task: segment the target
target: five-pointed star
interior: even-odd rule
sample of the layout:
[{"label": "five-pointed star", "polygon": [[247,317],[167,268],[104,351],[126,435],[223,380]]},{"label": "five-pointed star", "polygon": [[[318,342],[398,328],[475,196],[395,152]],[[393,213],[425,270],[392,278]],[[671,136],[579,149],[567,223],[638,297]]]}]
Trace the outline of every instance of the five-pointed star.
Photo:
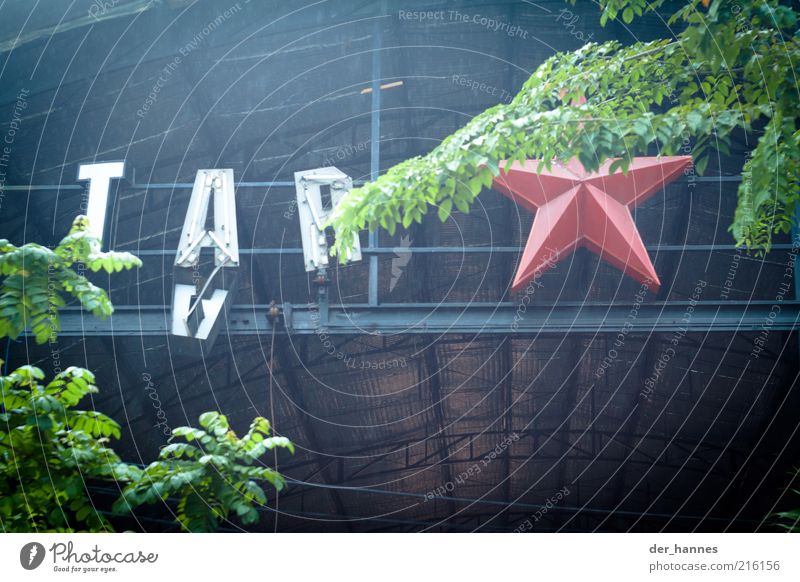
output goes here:
[{"label": "five-pointed star", "polygon": [[660,283],[631,215],[630,208],[643,201],[680,175],[691,163],[691,156],[635,157],[625,175],[619,170],[609,176],[609,168],[614,160],[608,160],[595,172],[587,172],[579,161],[572,160],[565,164],[554,163],[551,170],[538,170],[538,160],[528,160],[522,165],[515,163],[509,169],[501,162],[501,173],[494,179],[492,187],[535,213],[533,225],[512,286],[512,292],[518,292],[533,279],[577,248],[585,247],[640,282],[648,282],[650,290],[657,291]]}]

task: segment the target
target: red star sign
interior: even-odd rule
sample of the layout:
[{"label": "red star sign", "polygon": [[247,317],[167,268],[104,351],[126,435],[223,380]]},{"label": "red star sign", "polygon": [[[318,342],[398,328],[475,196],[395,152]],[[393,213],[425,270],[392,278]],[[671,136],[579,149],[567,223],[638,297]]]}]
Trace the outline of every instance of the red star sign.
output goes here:
[{"label": "red star sign", "polygon": [[647,281],[650,289],[657,292],[660,282],[633,220],[630,209],[645,200],[680,175],[691,163],[691,156],[635,157],[625,175],[619,170],[609,176],[609,168],[614,160],[608,160],[595,172],[587,172],[579,161],[573,160],[565,164],[554,163],[551,170],[538,170],[538,160],[528,160],[522,165],[515,163],[508,170],[504,162],[500,163],[501,172],[493,182],[493,188],[535,213],[533,225],[512,286],[512,292],[518,292],[533,279],[577,248],[585,247],[628,275],[641,282]]}]

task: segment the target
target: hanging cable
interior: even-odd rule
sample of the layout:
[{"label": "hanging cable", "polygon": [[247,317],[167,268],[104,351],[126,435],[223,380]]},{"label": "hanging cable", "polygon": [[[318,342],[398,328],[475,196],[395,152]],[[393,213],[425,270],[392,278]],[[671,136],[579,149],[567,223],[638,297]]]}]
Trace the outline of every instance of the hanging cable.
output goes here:
[{"label": "hanging cable", "polygon": [[[274,319],[272,325],[270,348],[270,355],[268,367],[269,371],[269,399],[270,419],[272,430],[272,435],[276,437],[277,431],[275,421],[276,416],[274,409],[273,390],[274,378],[273,374],[274,370],[274,349],[276,322]],[[279,509],[279,492],[276,487],[275,501],[274,524],[274,532],[277,532]],[[278,472],[278,462],[277,447],[273,447],[273,455],[276,474]]]}]

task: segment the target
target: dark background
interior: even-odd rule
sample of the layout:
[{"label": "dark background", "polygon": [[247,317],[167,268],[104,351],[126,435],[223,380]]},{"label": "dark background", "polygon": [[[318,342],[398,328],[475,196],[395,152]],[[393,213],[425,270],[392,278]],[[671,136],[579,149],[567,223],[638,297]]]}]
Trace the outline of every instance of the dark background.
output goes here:
[{"label": "dark background", "polygon": [[[529,520],[565,486],[570,493],[532,524],[535,531],[749,531],[774,529],[766,515],[798,502],[785,494],[797,459],[797,333],[772,331],[760,359],[750,358],[756,333],[689,333],[647,401],[638,395],[673,334],[631,333],[604,377],[594,377],[615,336],[589,333],[500,336],[453,333],[444,335],[350,336],[332,340],[352,366],[328,354],[319,336],[223,336],[199,357],[179,357],[170,337],[61,337],[57,346],[35,346],[30,337],[2,345],[12,368],[27,362],[51,370],[56,352],[62,365],[83,365],[96,372],[101,392],[91,403],[124,425],[118,449],[128,461],[150,462],[165,442],[153,393],[169,428],[196,422],[200,412],[218,408],[242,431],[256,414],[266,416],[299,447],[296,455],[280,454],[278,469],[297,482],[263,513],[258,531],[510,531]],[[357,181],[370,178],[372,94],[361,92],[376,79],[404,84],[380,92],[380,170],[426,152],[476,114],[516,93],[538,64],[555,52],[578,49],[586,39],[632,41],[672,34],[657,15],[599,28],[599,10],[592,2],[432,2],[106,1],[6,2],[0,10],[0,135],[8,135],[20,91],[27,102],[12,144],[0,214],[1,235],[15,242],[57,243],[80,208],[83,189],[76,180],[78,163],[126,159],[130,176],[115,187],[109,247],[141,253],[145,266],[136,272],[97,278],[117,305],[170,305],[173,262],[190,190],[170,185],[191,182],[200,168],[233,168],[236,182],[292,181],[294,172],[333,163]],[[703,182],[676,181],[636,210],[635,218],[647,245],[729,245],[737,182],[713,178],[738,175],[747,140],[740,136],[730,157],[714,157]],[[380,302],[507,302],[516,253],[413,255],[392,289],[392,255],[380,257]],[[645,301],[686,301],[700,278],[708,282],[702,300],[720,301],[733,263],[739,264],[728,300],[773,299],[789,256],[783,249],[759,258],[711,247],[702,252],[650,252],[664,288]],[[484,190],[469,216],[456,213],[444,226],[432,215],[409,233],[380,234],[380,246],[473,246],[524,245],[532,217],[495,192]],[[632,303],[640,285],[581,250],[545,274],[531,304],[552,306],[571,301]],[[299,248],[294,187],[239,187],[237,194],[240,248]],[[311,281],[296,254],[243,256],[237,305],[313,301]],[[332,302],[365,303],[367,297],[367,261],[332,270]],[[169,529],[167,508],[153,508],[126,526],[151,531]],[[518,35],[457,19],[451,11],[520,26]],[[420,21],[401,17],[400,12],[444,10],[443,19]],[[486,466],[480,461],[510,434],[520,437]],[[453,482],[449,496],[426,501],[425,494]],[[453,76],[487,84],[485,91],[463,86]],[[147,112],[142,109],[160,76],[162,86]],[[457,477],[478,463],[482,471],[456,484]],[[114,491],[93,490],[102,506]],[[267,373],[273,348],[275,383]]]}]

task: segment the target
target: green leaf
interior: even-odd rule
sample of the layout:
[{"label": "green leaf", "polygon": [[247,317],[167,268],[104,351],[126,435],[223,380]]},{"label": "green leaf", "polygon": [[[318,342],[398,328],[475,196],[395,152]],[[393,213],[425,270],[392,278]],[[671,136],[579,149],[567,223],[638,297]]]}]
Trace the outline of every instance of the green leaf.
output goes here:
[{"label": "green leaf", "polygon": [[633,21],[634,17],[634,13],[632,7],[628,7],[624,9],[622,14],[622,18],[625,23],[629,24]]},{"label": "green leaf", "polygon": [[54,423],[52,419],[48,416],[44,415],[30,415],[27,419],[27,424],[30,426],[36,426],[41,430],[46,431],[50,430],[54,428]]},{"label": "green leaf", "polygon": [[438,217],[441,222],[445,222],[449,217],[452,209],[453,199],[447,199],[442,201],[439,205],[438,210]]},{"label": "green leaf", "polygon": [[481,192],[483,184],[481,179],[478,176],[469,180],[468,185],[469,189],[474,196],[476,196]]}]

